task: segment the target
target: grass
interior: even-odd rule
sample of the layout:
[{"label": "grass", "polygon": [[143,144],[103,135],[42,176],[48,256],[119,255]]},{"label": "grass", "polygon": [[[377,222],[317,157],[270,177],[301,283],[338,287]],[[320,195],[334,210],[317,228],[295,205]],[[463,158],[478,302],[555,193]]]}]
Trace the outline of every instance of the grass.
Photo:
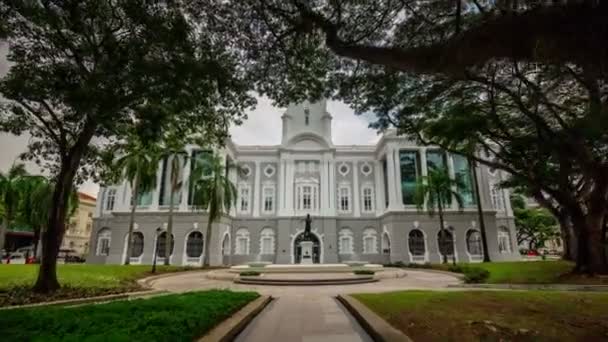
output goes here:
[{"label": "grass", "polygon": [[356,294],[356,298],[415,341],[593,341],[608,340],[608,293],[595,293],[540,291],[469,291],[447,292],[421,291],[404,291],[379,294]]},{"label": "grass", "polygon": [[[128,266],[118,265],[63,264],[57,265],[58,278],[62,288],[54,294],[45,296],[36,295],[31,292],[30,288],[35,282],[38,272],[38,265],[0,265],[0,306],[17,305],[62,299],[85,297],[133,291],[141,289],[136,280],[149,275],[151,267],[146,265],[132,265]],[[173,272],[188,269],[183,267],[173,266],[157,266],[157,273]]]},{"label": "grass", "polygon": [[215,290],[209,291],[165,296],[129,301],[119,301],[106,304],[90,305],[68,308],[49,307],[28,309],[22,309],[0,312],[0,335],[3,341],[149,341],[191,341],[201,336],[245,305],[259,296],[256,292],[235,292]]},{"label": "grass", "polygon": [[[584,275],[571,274],[574,267],[574,263],[567,261],[559,260],[557,261],[530,261],[508,262],[500,262],[469,264],[458,264],[482,268],[490,272],[489,277],[485,283],[498,284],[595,284],[599,285],[603,284],[608,285],[608,278],[596,277],[591,277]],[[435,269],[448,270],[451,264],[439,264],[430,266]]]}]

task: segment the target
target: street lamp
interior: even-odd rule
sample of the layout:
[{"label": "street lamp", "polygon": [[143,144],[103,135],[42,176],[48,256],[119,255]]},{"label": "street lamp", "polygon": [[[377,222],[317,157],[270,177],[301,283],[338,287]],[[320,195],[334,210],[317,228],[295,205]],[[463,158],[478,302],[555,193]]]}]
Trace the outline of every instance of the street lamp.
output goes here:
[{"label": "street lamp", "polygon": [[454,236],[455,238],[455,228],[452,226],[447,227],[452,235],[452,259],[454,267],[456,264],[456,260],[455,253],[456,255],[455,241]]},{"label": "street lamp", "polygon": [[159,226],[156,230],[156,240],[154,253],[153,257],[153,261],[151,273],[155,274],[156,270],[157,257],[159,246],[159,233],[161,232],[161,228]]}]

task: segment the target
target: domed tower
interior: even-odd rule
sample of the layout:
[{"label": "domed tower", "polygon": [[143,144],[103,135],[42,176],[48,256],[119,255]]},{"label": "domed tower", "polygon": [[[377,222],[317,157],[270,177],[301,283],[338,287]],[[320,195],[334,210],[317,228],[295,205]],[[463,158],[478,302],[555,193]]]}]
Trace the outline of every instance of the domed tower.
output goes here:
[{"label": "domed tower", "polygon": [[282,146],[292,145],[300,137],[308,137],[314,140],[320,140],[324,142],[326,146],[333,146],[331,132],[331,122],[332,118],[326,109],[327,100],[323,99],[314,103],[306,101],[296,104],[290,104],[282,117]]}]

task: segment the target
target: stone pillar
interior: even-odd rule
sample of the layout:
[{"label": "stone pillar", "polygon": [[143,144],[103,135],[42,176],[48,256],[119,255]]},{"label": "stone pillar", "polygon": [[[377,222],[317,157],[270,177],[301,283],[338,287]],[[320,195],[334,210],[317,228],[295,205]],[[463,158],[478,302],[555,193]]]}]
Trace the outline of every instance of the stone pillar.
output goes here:
[{"label": "stone pillar", "polygon": [[[428,169],[426,151],[427,151],[426,147],[422,147],[419,152],[420,154],[420,160],[421,166],[420,171],[421,169],[421,175],[424,177],[428,176]],[[426,212],[427,208],[426,200],[423,207],[424,212],[425,210]]]},{"label": "stone pillar", "polygon": [[293,193],[294,187],[294,174],[295,170],[294,160],[290,158],[287,160],[286,169],[286,182],[285,186],[286,206],[286,215],[294,215],[294,197]]},{"label": "stone pillar", "polygon": [[162,179],[162,168],[163,164],[162,159],[160,162],[159,160],[156,176],[156,185],[153,190],[152,197],[152,202],[150,206],[150,211],[158,211],[160,198],[160,190]]},{"label": "stone pillar", "polygon": [[359,174],[358,166],[358,162],[355,160],[353,163],[353,210],[354,217],[360,217],[360,206],[359,185],[359,181],[358,172]]},{"label": "stone pillar", "polygon": [[[455,179],[455,172],[454,168],[453,157],[451,153],[447,153],[447,162],[448,174],[451,179]],[[457,202],[453,197],[451,203],[451,208],[454,210],[458,210],[458,206]],[[457,187],[453,184],[452,189],[453,191],[457,191]]]},{"label": "stone pillar", "polygon": [[328,174],[329,172],[329,189],[328,193],[329,199],[328,204],[329,202],[328,209],[329,207],[328,216],[332,216],[336,215],[336,186],[335,173],[336,169],[335,162],[333,158],[331,158],[328,163],[329,167]]},{"label": "stone pillar", "polygon": [[324,154],[320,162],[320,177],[321,179],[319,191],[319,196],[320,204],[319,209],[320,215],[327,215],[329,203],[328,178],[329,177],[327,156]]},{"label": "stone pillar", "polygon": [[389,200],[388,210],[394,210],[398,208],[397,204],[396,191],[396,179],[394,163],[394,154],[392,148],[388,148],[387,155],[387,172]]},{"label": "stone pillar", "polygon": [[260,215],[260,181],[261,177],[260,172],[260,163],[259,161],[255,161],[255,170],[253,196],[252,202],[253,208],[253,217],[259,217]]},{"label": "stone pillar", "polygon": [[384,181],[382,165],[381,161],[375,161],[375,185],[376,207],[376,211],[377,215],[381,215],[384,212],[385,206]]},{"label": "stone pillar", "polygon": [[395,148],[393,152],[394,154],[394,159],[395,179],[396,207],[399,208],[404,208],[402,190],[401,185],[400,162],[399,149]]},{"label": "stone pillar", "polygon": [[182,172],[181,200],[180,202],[179,211],[185,212],[188,211],[188,203],[190,183],[191,165],[191,158],[189,158],[191,155],[191,150],[188,148],[187,153],[189,157],[185,159],[185,160]]}]

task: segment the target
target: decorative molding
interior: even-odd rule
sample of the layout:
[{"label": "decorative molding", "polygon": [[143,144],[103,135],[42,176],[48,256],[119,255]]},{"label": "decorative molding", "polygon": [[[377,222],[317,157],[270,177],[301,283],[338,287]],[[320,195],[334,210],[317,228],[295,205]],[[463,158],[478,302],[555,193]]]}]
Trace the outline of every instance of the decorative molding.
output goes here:
[{"label": "decorative molding", "polygon": [[350,171],[350,167],[347,163],[343,162],[339,164],[338,168],[338,172],[343,176],[344,176],[348,175]]}]

